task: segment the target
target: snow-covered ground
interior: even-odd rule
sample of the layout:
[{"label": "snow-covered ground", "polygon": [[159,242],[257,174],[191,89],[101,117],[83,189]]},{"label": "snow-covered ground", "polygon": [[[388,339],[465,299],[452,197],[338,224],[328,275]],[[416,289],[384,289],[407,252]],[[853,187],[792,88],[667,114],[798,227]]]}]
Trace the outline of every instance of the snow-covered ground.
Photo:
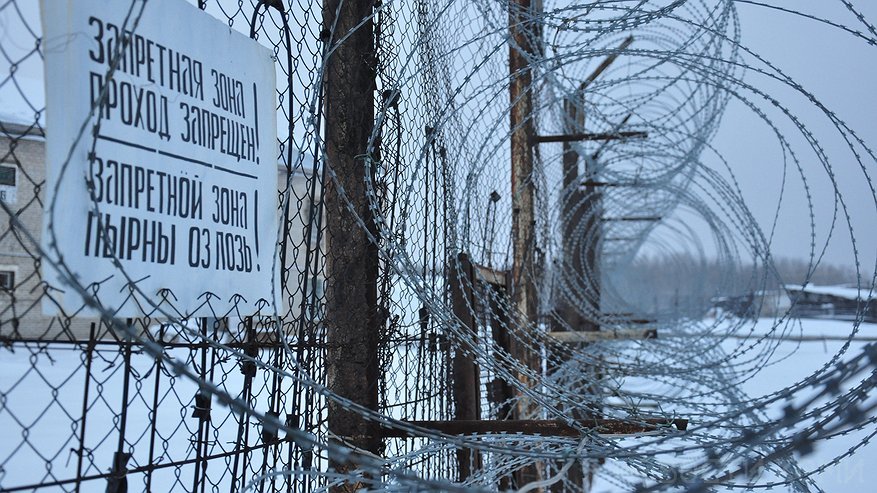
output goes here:
[{"label": "snow-covered ground", "polygon": [[[26,348],[16,346],[14,352],[0,347],[0,490],[41,482],[66,481],[76,477],[85,377],[85,353],[76,348],[53,346],[47,352],[33,346]],[[172,462],[185,462],[182,466],[158,468],[152,473],[151,484],[153,492],[190,491],[196,475],[205,476],[195,465],[199,419],[192,414],[197,386],[188,379],[175,376],[164,367],[160,372],[156,413],[151,413],[155,396],[155,360],[136,350],[132,356],[132,371],[142,379],[130,379],[125,450],[134,452],[127,465],[129,469],[154,464],[159,466]],[[94,352],[84,439],[85,449],[82,464],[82,476],[91,476],[109,473],[119,436],[119,411],[122,407],[124,360],[118,348],[98,346]],[[239,418],[214,400],[212,404],[210,429],[207,434],[206,454],[217,455],[234,450]],[[243,379],[237,358],[228,358],[210,365],[206,371],[213,376],[212,381],[240,399]],[[268,409],[268,394],[274,382],[269,372],[259,371],[253,381],[251,405],[262,411]],[[224,491],[229,491],[231,475],[224,470],[233,467],[231,458],[214,459],[207,475],[209,483]],[[200,350],[170,349],[168,353],[191,366],[200,364]],[[246,444],[255,445],[262,430],[260,423],[254,418],[245,420]],[[246,468],[248,481],[260,467],[263,454],[259,451],[250,455],[239,468]],[[145,491],[146,474],[130,474],[129,491]],[[83,491],[103,491],[106,479],[85,482]],[[39,491],[74,491],[72,482]],[[155,443],[150,443],[151,429],[154,425],[157,435]],[[288,394],[290,381],[281,383]]]},{"label": "snow-covered ground", "polygon": [[[737,354],[729,363],[737,366],[738,375],[745,376],[740,389],[753,400],[775,393],[805,379],[831,361],[844,345],[844,340],[811,341],[801,342],[795,339],[804,336],[826,336],[832,338],[844,338],[849,336],[853,328],[852,322],[808,319],[783,322],[780,329],[772,330],[774,320],[761,319],[754,323],[744,322],[736,334],[745,338],[728,338],[721,343],[724,354]],[[836,459],[860,444],[877,429],[872,427],[818,442],[812,454],[797,459],[798,466],[806,473],[812,473],[811,479],[827,493],[877,491],[877,447],[872,443],[863,444],[851,457]],[[598,472],[593,491],[600,493],[628,491],[631,487],[622,483],[635,480],[642,475],[617,462],[609,460],[602,468],[603,476]],[[660,462],[674,465],[683,471],[704,459],[703,454],[687,452],[683,454],[660,455]],[[780,399],[762,410],[764,418],[772,420],[781,416],[787,400]],[[839,360],[847,361],[857,355],[868,342],[855,339]],[[654,390],[656,385],[638,378],[626,382],[623,388],[636,392],[641,387]],[[860,324],[858,338],[877,338],[877,324]],[[778,480],[770,471],[756,474],[752,479],[757,484]],[[714,491],[728,492],[745,491],[746,478],[738,478],[733,482],[741,488],[718,488]],[[635,437],[620,440],[619,445],[623,447],[637,447],[644,439]],[[811,395],[811,389],[805,388],[798,393],[795,402],[800,402]],[[785,333],[788,340],[761,340],[758,336],[766,334],[778,337]],[[671,440],[661,449],[668,450],[685,444]],[[691,419],[690,430],[696,430],[701,419]],[[792,491],[791,486],[783,487],[776,486],[771,491]],[[847,389],[857,382],[847,382],[842,388]],[[706,325],[712,325],[714,320],[704,320]],[[733,469],[729,463],[722,470]],[[757,349],[749,350],[754,344]]]},{"label": "snow-covered ground", "polygon": [[[810,375],[831,359],[843,347],[844,341],[781,342],[771,360],[773,364],[762,369],[758,376],[743,384],[743,390],[749,395],[755,397],[779,390]],[[846,457],[815,476],[816,483],[827,492],[860,492],[877,491],[877,446],[869,442],[850,457]],[[806,471],[811,471],[845,453],[877,430],[871,428],[819,443],[812,454],[799,459],[799,465]],[[793,322],[800,323],[800,334],[810,336],[848,337],[852,329],[852,322],[807,319]],[[877,337],[877,324],[860,324],[858,337]],[[853,341],[842,360],[847,360],[858,354],[867,342]],[[763,333],[769,330],[772,324],[771,320],[763,319],[758,322],[755,333]],[[782,402],[775,408],[768,411],[769,415],[776,416],[780,414]],[[736,341],[728,340],[724,345],[732,346]]]},{"label": "snow-covered ground", "polygon": [[[84,373],[82,352],[52,350],[49,354],[38,351],[0,349],[0,394],[4,399],[0,411],[0,489],[42,480],[65,479],[75,476],[77,457],[71,452],[78,446],[78,428],[70,428],[81,412]],[[89,449],[83,473],[98,474],[108,470],[118,435],[112,422],[119,405],[122,361],[118,351],[99,351],[93,367],[104,396],[100,398],[97,381],[91,384],[89,420],[86,439]],[[743,385],[743,390],[751,397],[763,396],[801,380],[820,368],[842,348],[842,341],[808,342],[781,341],[770,358],[771,363]],[[169,388],[171,375],[164,375],[158,415],[158,429],[165,432],[165,441],[156,447],[155,462],[192,458],[194,454],[189,440],[197,429],[197,419],[191,417],[191,401],[196,389],[191,382],[177,378]],[[844,458],[814,477],[817,484],[827,492],[861,492],[877,490],[877,445],[867,444],[851,457]],[[147,463],[147,430],[152,421],[147,411],[152,399],[151,379],[147,378],[145,386],[132,392],[128,429],[129,440],[135,443],[135,456],[128,465],[133,467]],[[867,429],[820,443],[813,454],[799,460],[802,469],[811,472],[858,445],[873,429]],[[849,322],[803,319],[793,332],[803,335],[846,336],[852,330]],[[190,484],[194,473],[193,465],[156,471],[153,485],[153,491],[173,491],[176,480]],[[241,377],[235,361],[227,361],[217,373],[233,394],[239,388]],[[235,423],[226,423],[220,436],[211,437],[210,451],[216,453],[234,442]],[[153,371],[151,360],[135,357],[135,370],[144,376]],[[877,324],[862,324],[859,335],[863,337],[877,337]],[[858,353],[866,342],[854,341],[842,359],[848,359]],[[620,491],[618,487],[598,479],[596,492]],[[766,319],[755,324],[755,334],[770,331],[771,321]],[[215,406],[214,417],[234,420],[223,407]],[[143,474],[132,477],[132,492],[142,489]],[[726,351],[731,352],[742,342],[730,338],[723,343]],[[775,416],[782,410],[780,403],[765,413]],[[193,355],[181,350],[176,356],[185,360]],[[250,433],[259,433],[260,428],[251,422]],[[47,461],[51,462],[52,472],[46,470]],[[267,383],[263,380],[257,385],[262,388]],[[227,474],[220,482],[227,485]]]}]

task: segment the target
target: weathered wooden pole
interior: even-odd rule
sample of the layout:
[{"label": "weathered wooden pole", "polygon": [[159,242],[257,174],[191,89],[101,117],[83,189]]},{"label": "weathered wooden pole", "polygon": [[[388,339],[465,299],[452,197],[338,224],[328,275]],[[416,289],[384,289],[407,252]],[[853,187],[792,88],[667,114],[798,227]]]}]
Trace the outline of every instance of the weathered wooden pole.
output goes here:
[{"label": "weathered wooden pole", "polygon": [[[598,187],[585,185],[583,189],[583,214],[586,218],[585,231],[590,232],[589,238],[586,239],[583,263],[590,274],[585,278],[591,282],[586,287],[586,293],[591,294],[586,299],[589,310],[595,316],[585,318],[581,331],[591,330],[596,331],[600,330],[599,319],[595,320],[601,313],[602,272],[600,259],[603,233],[603,193]],[[592,168],[595,164],[593,157],[590,161],[586,161],[585,172],[590,176],[593,172]]]},{"label": "weathered wooden pole", "polygon": [[[566,280],[558,285],[562,290],[571,291],[574,286],[580,292],[588,292],[584,283],[595,267],[591,259],[582,254],[588,250],[592,239],[575,236],[581,235],[583,223],[593,211],[589,210],[593,197],[590,190],[582,190],[579,185],[580,179],[578,171],[579,155],[570,142],[564,141],[562,147],[563,188],[566,192],[563,197],[561,225],[562,260],[561,271]],[[583,314],[585,307],[579,302],[583,299],[570,292],[558,293],[557,314],[562,321],[574,331],[599,331],[599,325]],[[584,125],[584,109],[573,100],[568,99],[563,102],[567,120],[568,132],[582,131]]]},{"label": "weathered wooden pole", "polygon": [[[598,78],[633,41],[633,37],[627,37],[613,54],[609,55],[581,85],[572,97],[564,100],[565,125],[563,135],[536,137],[536,143],[562,142],[562,180],[564,192],[561,209],[561,245],[562,249],[560,273],[564,278],[558,285],[559,291],[555,293],[556,304],[554,338],[565,339],[564,334],[575,335],[569,339],[584,342],[588,339],[599,340],[598,336],[590,339],[587,334],[596,334],[600,331],[599,318],[600,313],[601,275],[599,254],[602,232],[601,195],[592,183],[594,179],[592,167],[596,158],[585,159],[585,183],[583,187],[578,173],[580,154],[571,146],[574,141],[605,141],[647,137],[644,132],[615,132],[596,134],[585,133],[585,89]],[[565,480],[587,491],[590,489],[596,462],[588,460],[586,474],[582,462],[578,461],[568,470]],[[577,419],[592,419],[597,418],[593,409],[563,409]],[[563,362],[563,356],[554,354],[547,367],[550,372]],[[599,368],[585,368],[586,375],[599,375]],[[563,482],[554,484],[551,491],[562,491]]]},{"label": "weathered wooden pole", "polygon": [[[510,294],[515,312],[513,321],[520,331],[537,330],[537,300],[535,288],[535,222],[534,205],[535,199],[533,145],[535,134],[533,114],[533,76],[529,58],[537,53],[539,32],[536,9],[533,0],[511,0],[509,4],[509,20],[510,42],[509,52],[510,90],[511,165],[512,235],[513,262],[511,272]],[[533,372],[539,373],[541,368],[540,355],[518,339],[514,344],[513,353],[518,361]],[[544,465],[540,463],[534,463],[516,472],[515,477],[519,486],[542,478]],[[515,415],[517,419],[532,419],[538,416],[538,407],[523,395],[519,395]],[[518,372],[518,380],[524,388],[533,388],[539,383],[523,372]]]},{"label": "weathered wooden pole", "polygon": [[[475,283],[472,264],[467,254],[459,253],[456,257],[451,259],[447,268],[447,273],[453,311],[455,318],[461,322],[463,335],[460,346],[455,352],[452,365],[454,412],[454,420],[481,420],[480,370],[471,353],[477,343],[477,331],[475,309],[477,302],[474,295]],[[474,470],[481,467],[481,458],[479,452],[459,447],[456,452],[458,464],[458,480],[463,481],[469,477]]]},{"label": "weathered wooden pole", "polygon": [[[581,279],[590,281],[589,285],[583,286],[589,295],[586,308],[597,317],[601,312],[601,279],[600,252],[603,231],[602,216],[602,192],[597,184],[594,166],[599,156],[595,155],[590,157],[585,156],[585,183],[581,190],[577,188],[577,193],[583,193],[579,197],[585,222],[584,230],[591,233],[588,238],[583,238],[585,251],[578,250],[584,257],[576,260],[577,264],[584,265],[589,275]],[[579,111],[584,112],[585,91],[634,41],[634,36],[627,36],[579,86],[578,96],[582,98]],[[617,130],[606,134],[606,140],[622,140],[628,138],[647,138],[646,132],[622,132]],[[581,331],[599,331],[599,323],[594,321],[593,317],[582,321]],[[580,115],[581,123],[580,132],[584,132],[584,115]],[[627,115],[619,126],[623,126],[632,115]]]},{"label": "weathered wooden pole", "polygon": [[[326,365],[328,388],[334,393],[367,408],[376,410],[378,405],[378,339],[380,319],[377,300],[378,250],[354,215],[359,216],[373,235],[377,233],[366,193],[365,175],[372,173],[368,152],[368,141],[374,122],[375,53],[374,48],[373,2],[326,0],[323,5],[323,40],[329,43],[324,75],[325,104],[324,111],[326,165],[333,171],[335,179],[326,181],[324,193],[326,209],[326,313],[324,321],[327,341]],[[357,448],[376,454],[380,451],[380,435],[377,423],[363,419],[360,414],[329,400],[328,407],[328,427],[331,434]],[[349,461],[341,462],[330,457],[331,466],[338,472],[345,473],[357,467],[355,453]],[[365,486],[361,482],[350,480],[334,491],[355,491]]]},{"label": "weathered wooden pole", "polygon": [[[578,167],[579,157],[570,140],[564,140],[562,146],[562,182],[564,192],[561,197],[561,255],[559,269],[561,281],[556,284],[554,296],[555,306],[554,333],[566,333],[562,331],[587,331],[596,330],[582,314],[582,306],[577,302],[581,297],[575,295],[574,288],[581,286],[586,274],[582,268],[582,257],[581,252],[582,238],[576,238],[576,229],[580,224],[584,215],[583,202],[583,194],[578,185],[579,179]],[[564,127],[565,133],[581,132],[584,125],[584,108],[578,108],[574,100],[567,99],[563,101],[566,120]],[[566,482],[584,488],[585,476],[581,461],[576,461],[568,470],[563,481],[556,483],[551,487],[551,491],[563,491]],[[567,360],[566,351],[550,354],[547,369],[550,374],[556,371]],[[563,409],[577,418],[583,417],[581,413],[574,409]],[[558,470],[564,465],[558,461],[555,466]]]}]

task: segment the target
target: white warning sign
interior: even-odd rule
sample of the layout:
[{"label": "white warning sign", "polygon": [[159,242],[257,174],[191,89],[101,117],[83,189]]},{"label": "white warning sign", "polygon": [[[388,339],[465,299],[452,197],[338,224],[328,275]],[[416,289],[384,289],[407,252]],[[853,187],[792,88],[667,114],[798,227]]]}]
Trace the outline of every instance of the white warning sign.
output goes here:
[{"label": "white warning sign", "polygon": [[[122,2],[106,0],[41,1],[46,84],[47,174],[43,248],[51,259],[58,260],[106,306],[129,318],[152,312],[155,303],[165,298],[176,310],[197,316],[215,316],[235,306],[243,314],[252,313],[261,305],[275,302],[279,292],[275,266],[277,174],[277,150],[275,108],[275,71],[271,51],[182,0],[151,0],[147,2]],[[44,261],[44,277],[65,310],[75,311],[82,306],[82,298],[62,281],[63,276]],[[45,304],[44,311],[55,312],[54,303]]]}]

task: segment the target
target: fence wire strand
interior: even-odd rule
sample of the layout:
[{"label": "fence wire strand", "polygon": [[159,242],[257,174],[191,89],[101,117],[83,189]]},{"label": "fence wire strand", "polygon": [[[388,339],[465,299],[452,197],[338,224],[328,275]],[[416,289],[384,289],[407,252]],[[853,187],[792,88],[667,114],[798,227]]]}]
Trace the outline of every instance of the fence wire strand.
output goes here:
[{"label": "fence wire strand", "polygon": [[[172,290],[144,294],[115,259],[144,317],[125,318],[109,307],[98,283],[85,285],[59,255],[64,246],[40,240],[66,225],[53,222],[45,150],[44,43],[37,5],[20,0],[0,3],[0,182],[3,225],[0,235],[0,491],[297,491],[412,490],[461,491],[591,491],[594,486],[627,491],[821,490],[815,478],[863,448],[876,433],[877,345],[855,343],[863,323],[876,321],[874,246],[860,230],[877,216],[870,129],[855,128],[775,61],[745,42],[742,9],[794,19],[868,49],[877,45],[877,30],[854,1],[840,0],[819,11],[746,0],[650,0],[611,2],[374,1],[352,27],[345,24],[350,2],[192,0],[193,6],[272,50],[277,78],[278,180],[275,268],[281,301],[250,310],[245,291],[229,302],[206,295],[197,310],[182,307]],[[857,295],[843,343],[812,374],[759,396],[742,389],[787,356],[782,348],[804,332],[799,317],[814,306],[801,296],[778,308],[759,294],[789,283],[777,251],[788,220],[799,224],[798,255],[805,260],[804,286],[819,281],[833,249],[842,248],[854,267]],[[364,42],[371,87],[358,88],[374,114],[356,116],[365,151],[352,162],[334,161],[332,106],[339,98],[333,63]],[[719,138],[735,118],[757,127],[775,148],[759,165],[780,177],[777,191],[747,190],[739,159]],[[517,243],[525,192],[513,189],[514,143],[525,131],[533,170],[520,181],[533,194],[531,235]],[[366,397],[338,391],[337,380],[352,359],[372,374]],[[59,292],[41,278],[48,263],[84,301],[77,311],[63,310]],[[336,267],[350,261],[348,238],[366,245],[361,265],[376,269],[372,285],[355,287],[361,272]],[[847,450],[818,464],[798,460],[850,433],[863,439]],[[81,122],[80,142],[95,146],[102,111]],[[132,0],[124,25],[136,34],[139,17],[155,2]],[[483,426],[523,426],[536,421],[564,432],[491,431]],[[368,316],[367,338],[357,341],[343,323]],[[482,429],[459,432],[434,425],[462,419],[482,423]],[[751,193],[771,194],[772,210],[754,209]],[[726,300],[748,293],[747,314]],[[121,42],[106,79],[113,78],[125,46]],[[519,120],[509,117],[524,101],[533,108]],[[58,305],[61,315],[43,316],[44,305]],[[50,163],[75,178],[71,163]],[[342,296],[365,292],[368,303]],[[520,302],[521,292],[532,293],[533,305]],[[517,58],[526,68],[510,74]]]}]

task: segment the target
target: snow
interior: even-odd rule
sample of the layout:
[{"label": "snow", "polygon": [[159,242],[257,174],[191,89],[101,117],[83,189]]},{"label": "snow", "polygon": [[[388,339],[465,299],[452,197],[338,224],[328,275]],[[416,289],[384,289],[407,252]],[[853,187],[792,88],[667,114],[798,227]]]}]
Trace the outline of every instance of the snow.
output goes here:
[{"label": "snow", "polygon": [[[832,340],[800,343],[793,341],[781,342],[771,360],[773,364],[762,369],[758,376],[743,384],[743,390],[750,396],[757,397],[779,390],[795,382],[802,380],[819,369],[845,345],[843,341]],[[870,465],[877,464],[877,446],[870,442],[851,457],[844,458],[836,465],[830,467],[824,472],[815,476],[816,483],[827,492],[862,491],[873,491],[873,485],[877,485],[877,469]],[[818,443],[813,454],[799,459],[799,464],[806,472],[815,469],[842,454],[877,430],[869,428],[864,430]],[[847,321],[804,319],[799,322],[802,335],[808,336],[850,334],[853,324]],[[842,359],[846,361],[858,354],[867,342],[853,341]],[[863,324],[859,328],[859,336],[877,337],[877,324]],[[773,320],[761,319],[756,326],[756,333],[764,333],[770,330]],[[778,402],[774,408],[767,410],[768,415],[779,416],[784,402]],[[726,346],[732,346],[740,341],[726,341]]]},{"label": "snow", "polygon": [[[788,340],[763,340],[758,344],[766,349],[775,348],[773,352],[761,353],[759,357],[770,357],[765,362],[746,353],[734,362],[743,366],[737,369],[759,368],[754,377],[743,382],[739,388],[751,398],[758,398],[772,394],[806,378],[826,365],[843,347],[844,341],[835,339],[851,332],[853,324],[846,321],[815,319],[792,320],[788,326],[772,331],[774,319],[760,319],[753,325],[745,323],[738,335],[748,335],[746,339],[728,338],[721,343],[725,354],[737,353],[759,340],[759,335],[769,334],[774,337],[784,335]],[[868,466],[877,463],[877,447],[868,442],[851,457],[844,458],[824,470],[811,476],[815,483],[826,492],[873,491],[872,485],[877,484],[877,468]],[[869,435],[877,432],[873,427],[816,443],[814,453],[797,459],[798,465],[804,472],[812,472],[824,465],[834,463],[835,459],[861,443]],[[662,462],[676,466],[682,471],[704,459],[700,453],[685,453],[674,456],[661,455]],[[609,460],[601,467],[608,473],[624,479],[635,480],[640,475],[616,461]],[[599,476],[599,469],[593,491],[599,493],[625,491],[612,478]],[[774,419],[782,415],[786,401],[781,399],[763,410],[763,416]],[[846,361],[857,355],[867,342],[853,341],[839,359]],[[656,385],[628,379],[622,388],[636,392],[640,387],[655,391]],[[861,324],[857,335],[863,337],[877,337],[877,324]],[[829,336],[836,340],[798,342],[795,337],[802,336]],[[771,473],[760,473],[752,480],[763,483],[779,479]],[[638,446],[642,438],[632,438],[620,441],[620,446],[629,447]],[[794,401],[798,402],[811,395],[812,389],[804,388]],[[716,488],[718,492],[738,492],[746,489]],[[792,487],[776,487],[771,491],[791,491]],[[666,444],[667,449],[684,443],[671,441]],[[691,420],[689,429],[697,429],[698,420]],[[745,485],[747,478],[736,478],[735,483]],[[712,325],[713,320],[707,320],[705,325]],[[849,382],[845,389],[858,382]]]},{"label": "snow", "polygon": [[[65,480],[76,477],[81,411],[85,378],[85,353],[80,350],[53,346],[48,352],[18,346],[14,352],[0,348],[0,395],[3,400],[0,412],[0,489],[44,481]],[[131,358],[133,371],[142,376],[142,386],[131,378],[126,432],[126,449],[135,452],[127,467],[132,468],[149,464],[149,431],[154,421],[158,432],[152,463],[158,464],[195,458],[192,439],[197,436],[198,419],[192,417],[192,404],[197,388],[190,380],[162,371],[158,408],[155,416],[151,415],[155,373],[154,360],[135,351]],[[111,346],[97,346],[92,365],[92,378],[89,391],[85,438],[86,451],[82,472],[85,476],[108,473],[118,444],[117,411],[121,408],[124,363],[121,352]],[[237,425],[229,410],[214,401],[211,415],[215,428],[211,427],[208,452],[214,454],[229,450],[234,446]],[[175,484],[180,481],[190,488],[195,469],[194,464],[158,469],[153,473],[152,491],[175,491],[185,489]],[[217,380],[236,396],[244,381],[235,360],[216,364]],[[168,352],[174,357],[192,364],[200,359],[200,352],[174,348]],[[131,474],[128,479],[130,491],[144,491],[145,474]],[[85,491],[102,491],[106,480],[100,479],[86,484]],[[261,428],[253,419],[249,429],[251,445]],[[261,396],[251,401],[260,409],[267,409],[267,400]],[[254,381],[256,390],[264,384],[268,375],[262,372]],[[229,489],[229,473],[218,479],[224,491]],[[71,491],[70,485],[62,489],[46,489],[40,491]],[[220,467],[225,462],[219,459],[212,467]]]},{"label": "snow", "polygon": [[[0,348],[0,393],[4,400],[0,410],[0,464],[4,469],[0,474],[0,487],[10,487],[41,480],[65,479],[75,476],[77,457],[70,451],[78,446],[78,428],[71,427],[81,411],[84,382],[84,360],[82,351],[53,349],[48,353],[17,348],[14,353]],[[100,474],[108,470],[119,437],[112,420],[120,404],[123,362],[119,350],[99,349],[92,365],[96,381],[91,383],[86,440],[91,455],[85,459],[84,474]],[[742,385],[749,396],[762,396],[784,388],[818,370],[842,348],[843,341],[794,342],[782,341],[766,366],[752,379]],[[191,417],[191,401],[196,389],[187,379],[175,379],[171,391],[168,385],[171,375],[162,375],[162,399],[157,418],[158,428],[166,439],[156,447],[156,462],[194,457],[190,439],[197,429],[197,419]],[[877,448],[871,443],[814,477],[815,481],[827,492],[872,491],[877,479]],[[128,467],[146,464],[148,458],[148,431],[153,419],[147,412],[152,399],[151,377],[146,377],[142,388],[135,392],[133,384],[127,434],[136,452]],[[799,460],[803,470],[813,470],[846,452],[875,430],[867,429],[818,443],[815,453]],[[849,322],[825,320],[803,320],[793,322],[803,335],[833,335],[849,333],[852,326]],[[173,491],[177,476],[188,485],[194,472],[193,467],[185,466],[178,470],[171,468],[156,471],[153,480],[153,491]],[[234,361],[227,361],[219,373],[229,391],[240,388],[241,376]],[[216,452],[234,442],[235,423],[225,423],[220,434],[212,438],[211,452]],[[142,376],[154,371],[152,359],[134,354],[134,369]],[[858,353],[865,343],[854,340],[841,359],[848,359]],[[861,324],[859,336],[877,336],[877,324]],[[130,475],[132,491],[142,489],[144,474]],[[762,319],[755,326],[755,333],[768,333],[772,320]],[[596,491],[605,492],[618,491],[617,487],[598,480]],[[173,350],[174,356],[189,361],[195,355],[187,350]],[[214,404],[213,415],[216,420],[227,415],[227,409]],[[782,406],[782,401],[766,411],[766,415],[779,415]],[[729,339],[724,342],[727,351],[732,351],[741,341]],[[261,430],[254,423],[250,430],[251,438]],[[46,469],[46,459],[51,461],[51,474]],[[265,409],[266,402],[257,402],[259,408]],[[98,396],[98,383],[104,391]],[[28,440],[22,442],[25,428]],[[224,467],[220,461],[212,467]]]}]

